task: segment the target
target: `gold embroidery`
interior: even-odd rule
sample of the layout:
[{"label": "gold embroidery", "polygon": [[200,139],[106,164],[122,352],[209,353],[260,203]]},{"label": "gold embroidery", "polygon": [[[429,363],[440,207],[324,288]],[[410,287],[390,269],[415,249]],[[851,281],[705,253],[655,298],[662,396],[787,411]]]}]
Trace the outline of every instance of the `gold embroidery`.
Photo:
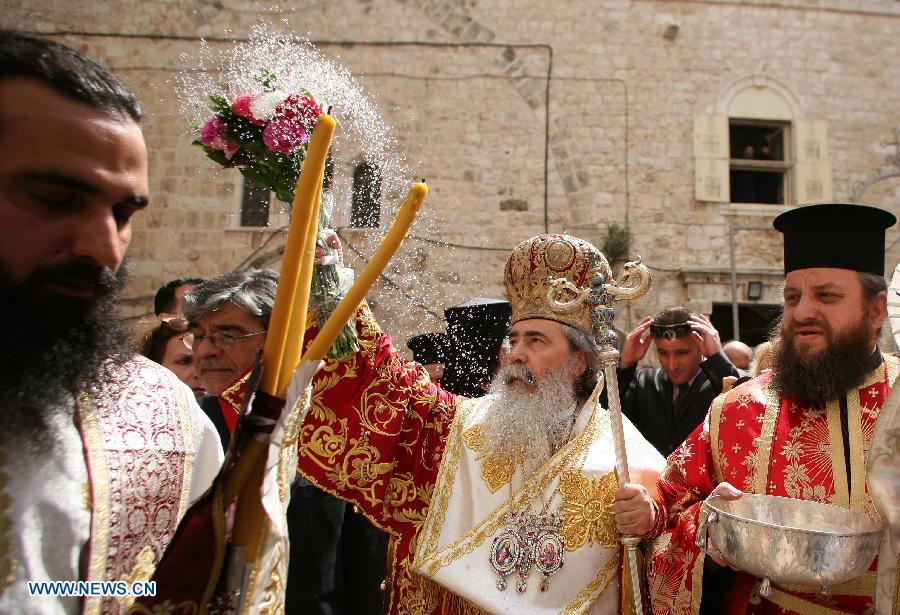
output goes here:
[{"label": "gold embroidery", "polygon": [[223,399],[238,413],[240,413],[242,408],[243,402],[244,388],[252,372],[249,371],[238,380],[222,392],[220,396]]},{"label": "gold embroidery", "polygon": [[771,593],[766,599],[776,605],[794,612],[800,615],[840,615],[847,612],[842,610],[833,609],[817,601],[812,602],[780,590],[775,587],[771,587]]},{"label": "gold embroidery", "polygon": [[[869,571],[862,576],[842,584],[829,586],[829,589],[832,595],[845,596],[860,596],[875,597],[877,578],[877,571]],[[820,588],[806,585],[792,584],[784,584],[780,583],[776,586],[783,590],[795,593],[817,594]]]},{"label": "gold embroidery", "polygon": [[566,471],[562,473],[559,489],[564,501],[560,509],[563,521],[562,535],[567,551],[575,551],[586,543],[592,544],[597,543],[606,548],[616,547],[618,543],[618,533],[616,529],[615,516],[612,509],[617,483],[615,474],[611,472],[599,478],[589,477],[577,472]]},{"label": "gold embroidery", "polygon": [[296,445],[298,441],[302,422],[311,397],[311,387],[307,387],[291,409],[283,428],[277,479],[280,501],[285,502],[288,490],[297,470],[297,456]]},{"label": "gold embroidery", "polygon": [[[123,575],[122,579],[130,584],[148,581],[152,577],[156,567],[156,558],[152,548],[148,544],[138,553],[131,571]],[[135,596],[118,596],[116,600],[126,608],[135,600]]]},{"label": "gold embroidery", "polygon": [[[669,615],[674,613],[683,614],[691,611],[691,592],[683,590],[682,583],[688,573],[685,568],[694,554],[680,547],[678,543],[672,544],[672,533],[664,533],[651,544],[647,560],[648,593],[651,599],[651,613]],[[656,557],[662,552],[666,552],[664,557]]]},{"label": "gold embroidery", "polygon": [[481,452],[484,446],[483,428],[481,424],[476,424],[463,432],[462,438],[466,445],[472,450],[479,453],[476,457],[476,461],[481,461],[481,475],[488,489],[493,493],[510,481],[515,472],[516,465],[519,460],[510,459],[494,454],[485,454]]},{"label": "gold embroidery", "polygon": [[722,461],[719,455],[719,428],[721,421],[721,417],[722,409],[728,397],[724,394],[716,397],[713,402],[708,417],[708,423],[705,428],[709,433],[709,440],[713,465],[714,474],[717,483],[722,482]]},{"label": "gold embroidery", "polygon": [[280,575],[280,571],[284,566],[284,549],[283,545],[280,541],[275,547],[277,551],[270,572],[268,582],[264,590],[260,601],[258,613],[261,615],[283,615],[285,612],[284,595],[284,584]]},{"label": "gold embroidery", "polygon": [[[563,467],[571,467],[583,461],[591,444],[599,438],[602,433],[609,429],[609,414],[598,407],[592,414],[587,427],[552,456],[532,479],[523,484],[510,498],[509,507],[514,509],[526,506],[536,493],[546,493],[551,483],[558,478]],[[416,561],[420,570],[433,577],[440,569],[455,561],[464,554],[470,553],[500,528],[507,507],[499,507],[466,534],[434,553],[422,552],[417,555]],[[456,464],[448,468],[442,465],[442,475],[445,470],[451,478],[450,485],[439,480],[438,488],[446,492],[452,491],[452,478],[456,472]],[[429,516],[429,525],[433,522]]]},{"label": "gold embroidery", "polygon": [[[90,580],[103,580],[105,575],[110,537],[110,485],[108,464],[104,451],[104,445],[97,419],[96,410],[87,394],[81,394],[76,409],[84,439],[91,486],[91,499],[92,503],[91,520],[90,549],[91,557],[86,578]],[[85,597],[83,611],[87,613],[100,612],[102,599],[98,597]]]},{"label": "gold embroidery", "polygon": [[[441,465],[433,489],[449,480],[451,485],[459,462],[462,438],[460,433],[468,418],[479,402],[475,400],[465,400],[460,404],[453,421],[445,446],[444,461]],[[428,514],[431,518],[431,523],[422,529],[423,535],[418,549],[409,551],[419,553],[423,560],[433,551],[437,548],[437,543],[445,518],[450,499],[451,489],[440,489],[437,498],[429,498],[430,503]]]},{"label": "gold embroidery", "polygon": [[838,400],[832,400],[826,404],[826,410],[828,434],[828,443],[834,489],[832,504],[849,509],[850,503],[848,484],[848,478],[846,470],[840,413],[840,405]]},{"label": "gold embroidery", "polygon": [[18,566],[18,562],[12,554],[12,543],[9,534],[13,527],[12,521],[8,516],[8,511],[11,506],[11,500],[6,491],[8,479],[4,470],[5,459],[0,452],[0,598],[10,585],[14,582]]},{"label": "gold embroidery", "polygon": [[762,418],[762,425],[757,448],[748,455],[752,455],[752,464],[751,471],[747,476],[753,478],[752,489],[744,489],[753,493],[765,494],[768,481],[768,472],[775,427],[779,412],[780,400],[774,389],[770,384],[766,389],[764,394],[765,400],[765,412]]},{"label": "gold embroidery", "polygon": [[860,402],[860,394],[863,389],[857,391],[850,391],[848,395],[848,432],[849,452],[851,463],[849,506],[852,510],[865,514],[866,510],[866,464],[868,447],[866,443],[871,441],[874,428],[874,420],[868,423],[870,427],[868,437],[864,439],[863,412]]},{"label": "gold embroidery", "polygon": [[894,602],[893,606],[892,615],[896,615],[900,614],[900,556],[898,556],[897,565],[897,578],[895,583],[894,592]]},{"label": "gold embroidery", "polygon": [[128,611],[129,615],[135,614],[142,615],[195,615],[200,612],[197,603],[192,601],[184,601],[177,604],[168,599],[163,602],[152,607],[151,609],[139,603],[132,606]]},{"label": "gold embroidery", "polygon": [[82,498],[83,507],[86,511],[90,511],[92,506],[92,501],[90,485],[88,481],[82,483]]},{"label": "gold embroidery", "polygon": [[616,576],[619,566],[619,551],[616,549],[608,562],[601,567],[595,579],[579,592],[574,600],[568,604],[560,613],[560,615],[570,615],[583,612],[595,602],[599,596],[603,594],[610,583]]},{"label": "gold embroidery", "polygon": [[417,575],[415,579],[422,594],[422,601],[432,607],[428,610],[418,610],[414,608],[409,608],[410,613],[430,614],[436,612],[447,615],[487,615],[489,614],[465,599],[447,590],[428,578]]},{"label": "gold embroidery", "polygon": [[[171,371],[163,370],[168,378],[173,395],[177,413],[180,418],[180,426],[182,430],[181,442],[184,453],[182,457],[183,462],[182,469],[181,492],[178,509],[178,520],[184,516],[190,503],[191,487],[193,478],[194,462],[196,458],[195,441],[192,430],[193,424],[188,396],[190,392],[182,386],[182,382]],[[176,528],[172,526],[171,530],[173,534]]]}]

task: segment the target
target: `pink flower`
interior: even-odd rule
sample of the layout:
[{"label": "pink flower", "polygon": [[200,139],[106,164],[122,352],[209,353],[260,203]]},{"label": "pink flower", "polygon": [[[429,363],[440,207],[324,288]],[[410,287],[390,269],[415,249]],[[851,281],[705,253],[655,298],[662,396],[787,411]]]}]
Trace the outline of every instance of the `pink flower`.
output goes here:
[{"label": "pink flower", "polygon": [[251,110],[251,104],[259,98],[259,93],[244,93],[236,97],[232,103],[231,108],[234,113],[239,116],[248,120],[257,125],[264,125],[265,122],[255,118]]},{"label": "pink flower", "polygon": [[238,149],[239,145],[233,144],[226,140],[224,136],[226,125],[218,116],[213,115],[205,121],[199,130],[199,139],[200,143],[209,148],[215,150],[224,151],[227,158],[231,158]]},{"label": "pink flower", "polygon": [[307,141],[308,137],[307,131],[301,122],[294,119],[288,119],[276,117],[265,126],[262,137],[265,144],[271,151],[288,154]]}]

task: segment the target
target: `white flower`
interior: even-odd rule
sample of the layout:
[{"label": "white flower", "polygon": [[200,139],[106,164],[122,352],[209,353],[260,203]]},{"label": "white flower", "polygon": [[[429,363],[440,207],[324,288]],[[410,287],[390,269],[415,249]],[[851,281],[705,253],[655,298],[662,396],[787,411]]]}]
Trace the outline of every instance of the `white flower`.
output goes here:
[{"label": "white flower", "polygon": [[267,121],[271,119],[274,114],[276,109],[288,96],[286,92],[278,90],[268,92],[264,92],[250,104],[250,111],[254,118],[259,121]]}]

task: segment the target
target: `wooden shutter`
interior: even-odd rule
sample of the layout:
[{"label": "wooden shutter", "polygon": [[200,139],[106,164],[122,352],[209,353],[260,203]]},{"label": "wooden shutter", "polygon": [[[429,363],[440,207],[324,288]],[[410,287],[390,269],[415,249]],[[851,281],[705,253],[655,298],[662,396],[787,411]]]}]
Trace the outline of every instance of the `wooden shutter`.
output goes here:
[{"label": "wooden shutter", "polygon": [[724,116],[703,115],[694,117],[695,198],[701,201],[730,202],[729,167],[729,145],[728,118]]},{"label": "wooden shutter", "polygon": [[796,120],[794,124],[794,183],[796,191],[796,204],[802,204],[833,200],[831,159],[828,147],[827,124],[824,120]]}]

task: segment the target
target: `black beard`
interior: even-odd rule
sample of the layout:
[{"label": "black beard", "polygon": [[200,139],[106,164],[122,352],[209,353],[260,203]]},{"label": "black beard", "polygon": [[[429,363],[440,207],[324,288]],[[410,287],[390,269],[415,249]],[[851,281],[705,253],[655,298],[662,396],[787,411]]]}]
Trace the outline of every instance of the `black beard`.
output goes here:
[{"label": "black beard", "polygon": [[825,329],[829,344],[825,350],[813,354],[803,353],[796,346],[793,336],[785,333],[782,324],[777,325],[770,340],[773,344],[772,353],[773,385],[779,394],[805,405],[817,405],[835,399],[861,384],[870,370],[874,343],[871,337],[871,324],[867,318],[860,321],[856,327],[839,336],[833,336],[830,329]]},{"label": "black beard", "polygon": [[[92,266],[84,261],[74,260],[36,269],[23,284],[13,284],[11,275],[0,267],[0,321],[6,324],[5,339],[0,354],[0,412],[4,413],[0,425],[0,446],[15,442],[20,450],[38,452],[54,443],[47,429],[49,418],[62,413],[72,416],[72,399],[82,391],[90,390],[95,393],[106,388],[104,373],[130,357],[130,342],[114,305],[114,298],[122,287],[126,276],[126,267],[124,263],[115,274],[108,268]],[[89,298],[70,297],[53,292],[47,285],[62,280],[93,289],[94,295]]]}]

